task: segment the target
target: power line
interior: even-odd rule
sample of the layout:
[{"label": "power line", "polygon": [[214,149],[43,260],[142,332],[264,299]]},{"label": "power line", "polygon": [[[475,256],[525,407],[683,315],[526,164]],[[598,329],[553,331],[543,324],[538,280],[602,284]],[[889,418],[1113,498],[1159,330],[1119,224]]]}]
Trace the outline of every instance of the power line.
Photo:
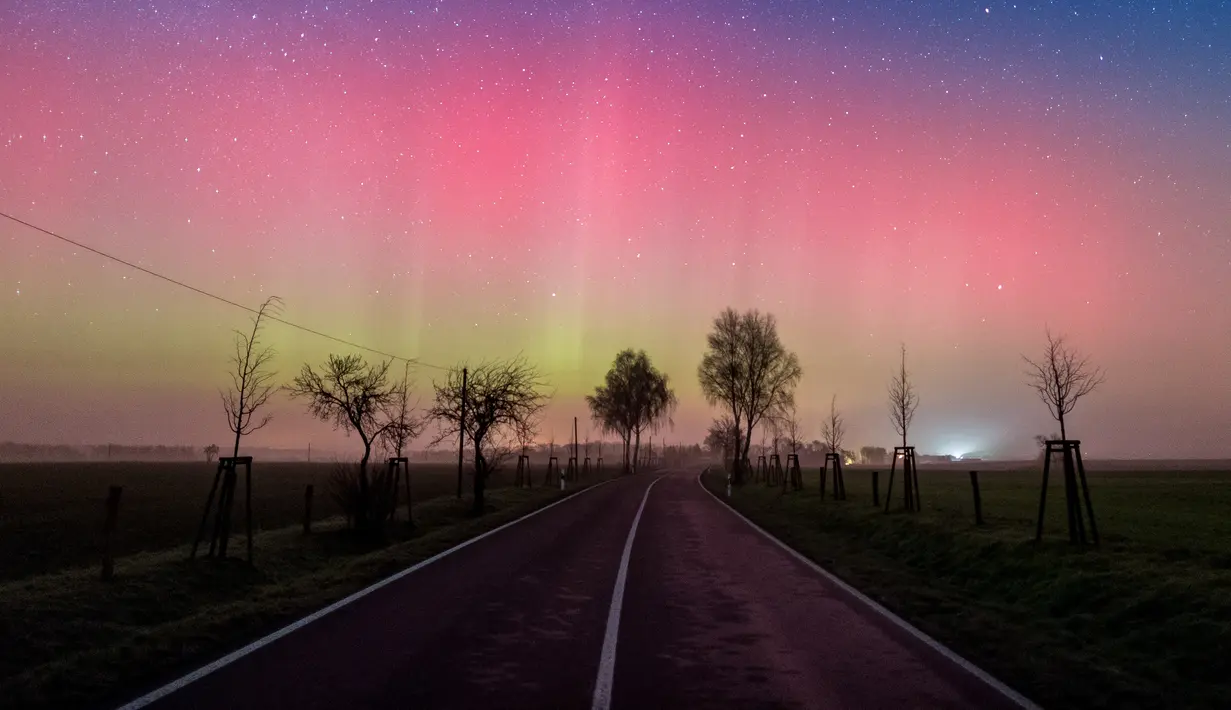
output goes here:
[{"label": "power line", "polygon": [[[228,299],[143,267],[21,219],[1,211],[0,216],[44,234],[146,274],[236,308],[255,314],[259,314],[258,310]],[[290,327],[342,344],[396,360],[444,371],[450,368],[424,362],[418,359],[407,358],[355,343],[266,313],[263,317]]]}]

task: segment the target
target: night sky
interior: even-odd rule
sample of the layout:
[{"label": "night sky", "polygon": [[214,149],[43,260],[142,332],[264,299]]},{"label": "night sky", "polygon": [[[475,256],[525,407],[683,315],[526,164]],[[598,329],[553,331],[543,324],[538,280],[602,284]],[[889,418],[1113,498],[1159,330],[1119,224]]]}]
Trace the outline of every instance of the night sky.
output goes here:
[{"label": "night sky", "polygon": [[[0,4],[0,210],[243,304],[281,295],[289,321],[437,366],[523,352],[546,371],[557,392],[543,436],[560,440],[619,348],[643,347],[673,379],[682,402],[670,440],[697,440],[713,413],[700,398],[695,373],[711,318],[727,305],[771,311],[805,371],[799,394],[807,439],[819,436],[819,414],[834,393],[848,417],[849,445],[893,445],[885,390],[903,341],[921,398],[911,442],[927,453],[1029,454],[1033,435],[1057,428],[1024,382],[1022,355],[1041,351],[1046,324],[1107,369],[1106,386],[1079,405],[1068,426],[1090,457],[1231,457],[1231,2],[648,2],[23,2]],[[0,441],[224,444],[228,434],[216,390],[226,384],[230,329],[246,326],[247,314],[0,219]],[[296,403],[280,401],[255,446],[346,445]],[[282,379],[344,347],[276,324],[269,329]],[[436,369],[418,368],[424,398]]]}]

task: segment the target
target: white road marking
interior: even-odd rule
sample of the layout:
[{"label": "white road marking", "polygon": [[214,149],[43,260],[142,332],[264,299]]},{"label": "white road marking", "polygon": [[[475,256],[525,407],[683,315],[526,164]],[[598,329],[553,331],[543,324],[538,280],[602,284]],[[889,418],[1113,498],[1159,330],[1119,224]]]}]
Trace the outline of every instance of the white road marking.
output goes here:
[{"label": "white road marking", "polygon": [[701,480],[702,473],[697,477],[697,482],[705,492],[769,540],[880,615],[907,632],[953,663],[977,678],[1024,710],[1042,710],[1039,706],[909,623],[778,539],[710,491]]},{"label": "white road marking", "polygon": [[635,536],[641,516],[652,488],[661,479],[661,475],[648,486],[633,521],[626,541],[613,591],[592,702],[591,710],[608,710],[611,704],[620,619],[629,563]]},{"label": "white road marking", "polygon": [[231,664],[249,654],[313,622],[425,567],[505,529],[529,519],[589,491],[619,479],[608,479],[566,497],[443,551],[406,569],[396,573],[280,629],[130,702],[121,706],[116,710],[137,710],[145,707]]}]

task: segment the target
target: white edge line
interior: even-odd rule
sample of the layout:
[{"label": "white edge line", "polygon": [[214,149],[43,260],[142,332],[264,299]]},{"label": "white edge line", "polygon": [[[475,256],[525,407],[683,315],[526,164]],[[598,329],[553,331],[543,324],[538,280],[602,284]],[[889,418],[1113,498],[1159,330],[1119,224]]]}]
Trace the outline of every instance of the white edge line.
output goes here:
[{"label": "white edge line", "polygon": [[874,600],[864,594],[777,538],[710,491],[702,481],[703,471],[696,479],[701,488],[708,494],[766,538],[883,617],[907,632],[926,645],[1010,700],[1018,706],[1027,710],[1043,710],[1038,705],[914,626]]},{"label": "white edge line", "polygon": [[516,524],[520,523],[585,493],[617,480],[613,478],[591,485],[563,498],[451,547],[377,582],[261,638],[117,708],[116,710],[139,710],[219,670],[253,652],[289,634],[392,583],[397,581],[418,570]]},{"label": "white edge line", "polygon": [[631,525],[622,556],[613,591],[592,701],[592,710],[608,710],[611,705],[619,627],[624,591],[626,585],[627,571],[637,529],[651,489],[662,477],[658,476],[647,488]]}]

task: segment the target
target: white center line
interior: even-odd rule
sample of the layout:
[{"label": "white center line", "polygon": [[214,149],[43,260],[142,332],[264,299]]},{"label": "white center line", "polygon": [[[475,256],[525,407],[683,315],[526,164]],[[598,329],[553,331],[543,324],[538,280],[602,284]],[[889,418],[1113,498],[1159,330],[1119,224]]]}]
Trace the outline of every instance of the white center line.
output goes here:
[{"label": "white center line", "polygon": [[632,523],[623,552],[613,592],[592,703],[592,710],[609,710],[611,705],[617,645],[622,604],[628,569],[633,544],[639,522],[651,489],[662,477],[658,477],[648,486]]}]

